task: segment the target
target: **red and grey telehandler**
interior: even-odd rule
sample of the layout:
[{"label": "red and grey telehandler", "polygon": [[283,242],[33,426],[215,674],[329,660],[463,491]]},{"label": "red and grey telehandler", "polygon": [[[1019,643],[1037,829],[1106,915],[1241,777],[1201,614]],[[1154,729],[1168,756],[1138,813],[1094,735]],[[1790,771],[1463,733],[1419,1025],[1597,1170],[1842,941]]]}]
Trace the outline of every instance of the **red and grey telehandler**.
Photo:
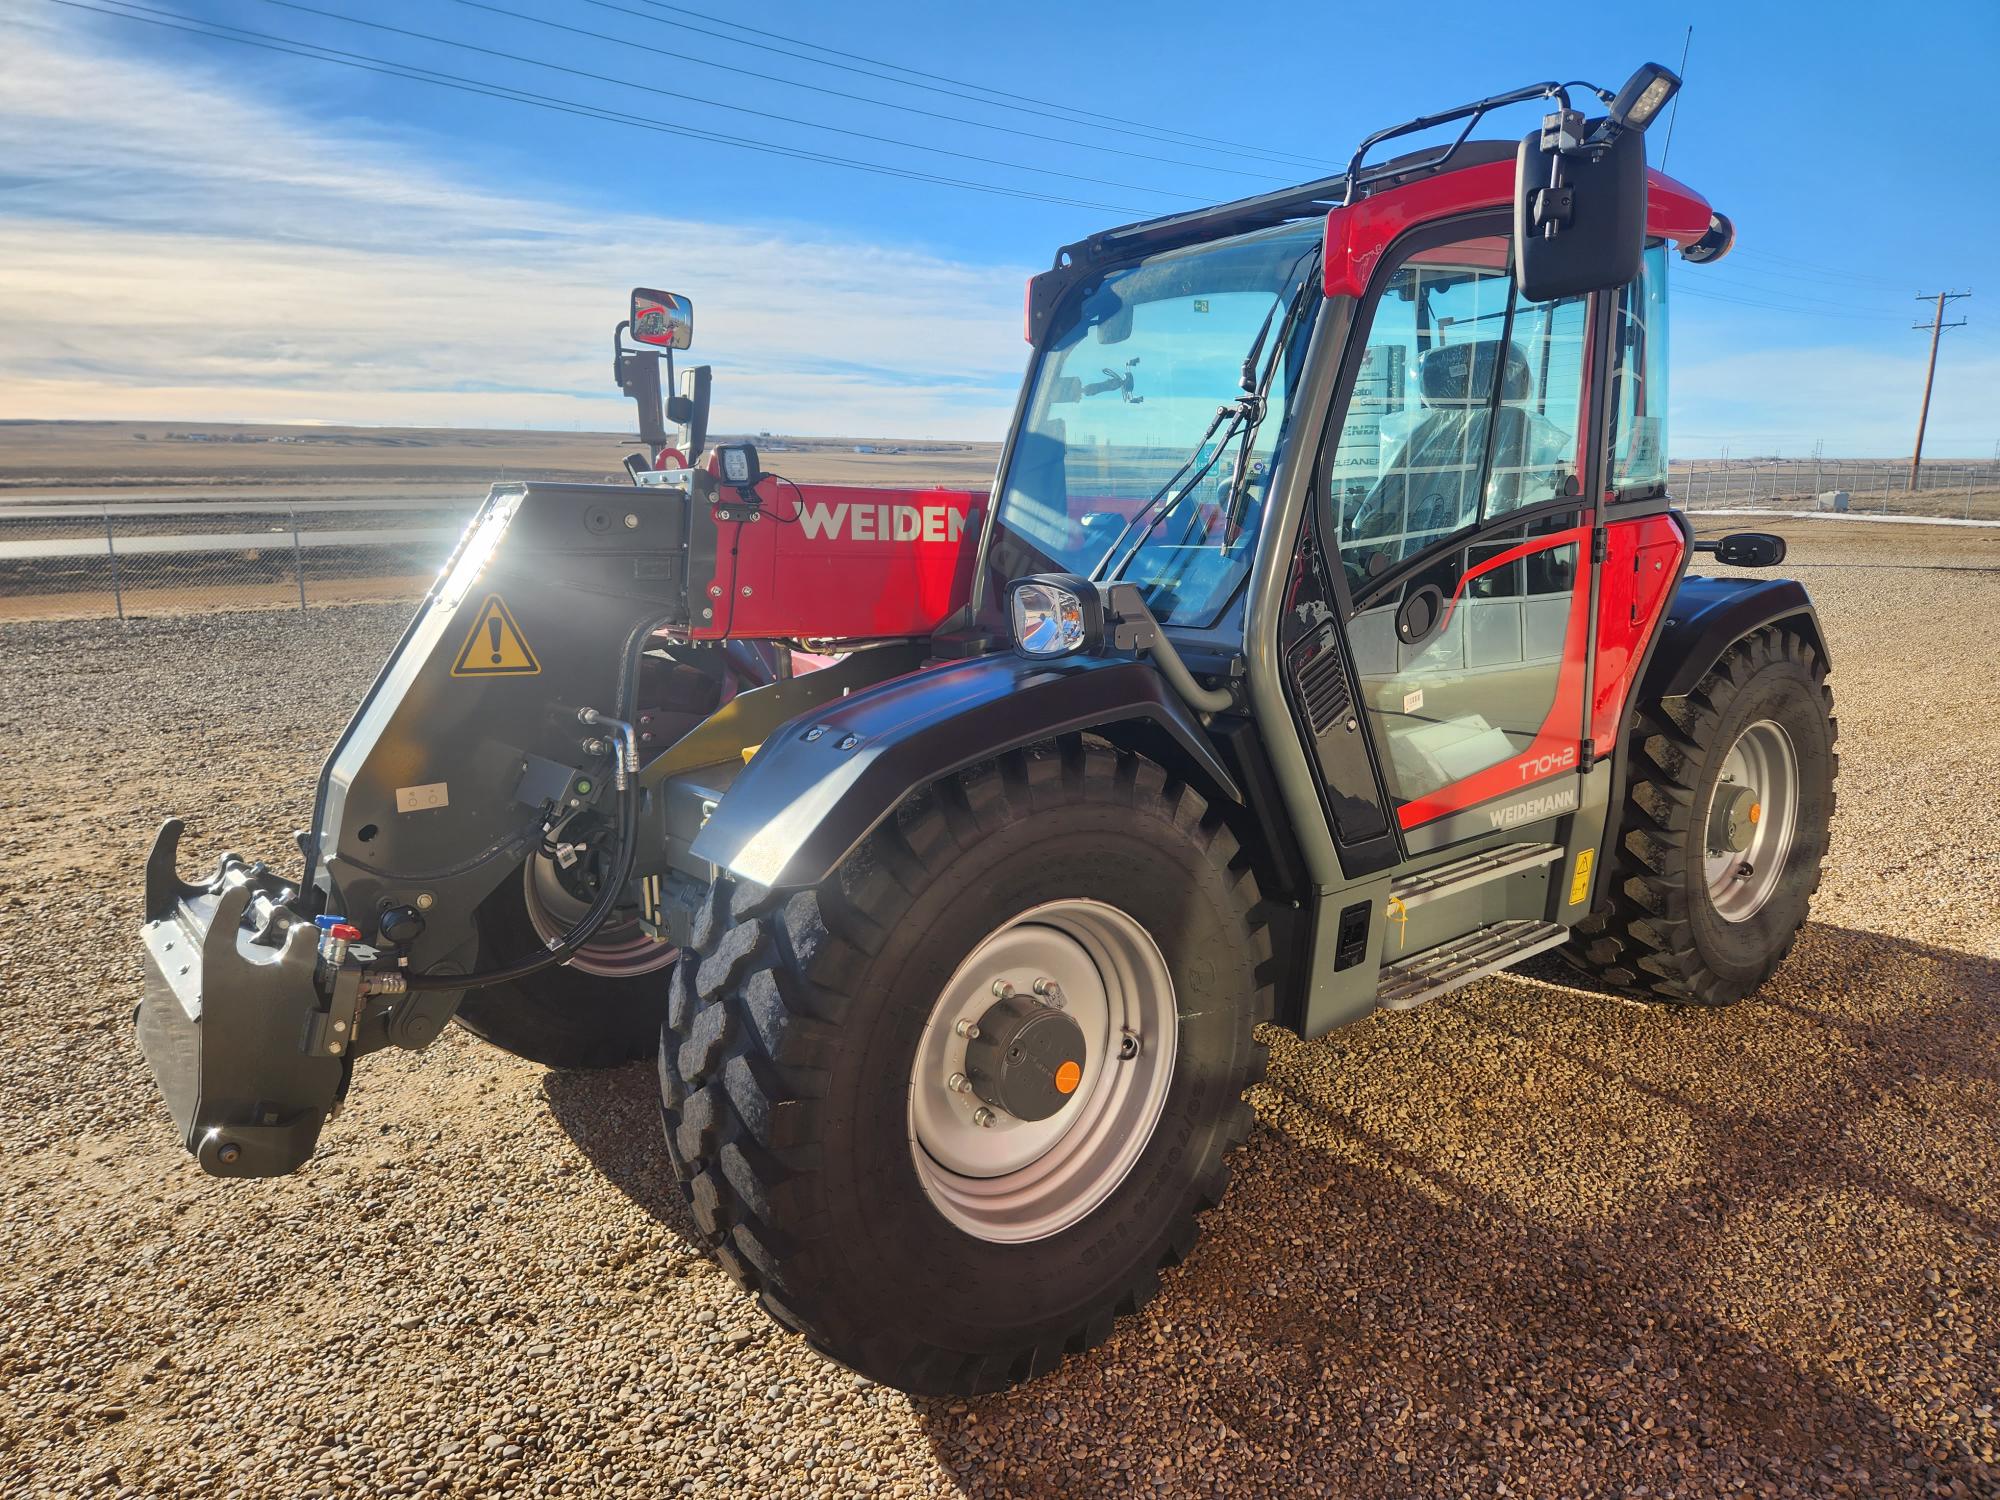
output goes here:
[{"label": "red and grey telehandler", "polygon": [[[1030,364],[990,494],[792,484],[744,444],[707,444],[708,371],[672,369],[693,328],[688,300],[643,290],[613,343],[647,443],[627,485],[495,486],[324,764],[298,862],[282,870],[228,856],[199,884],[176,873],[180,822],[167,822],[147,866],[140,1039],[186,1147],[216,1176],[281,1175],[306,1162],[368,1052],[427,1046],[451,1020],[521,1056],[569,1068],[657,1055],[668,1155],[706,1247],[775,1317],[859,1372],[913,1392],[976,1392],[1029,1378],[1102,1339],[1190,1249],[1248,1127],[1269,1022],[1308,1036],[1430,1000],[1547,951],[1627,995],[1692,1007],[1730,1004],[1769,978],[1804,922],[1826,847],[1836,765],[1825,640],[1796,582],[1686,575],[1692,553],[1751,568],[1783,559],[1778,538],[1747,533],[1699,544],[1667,494],[1667,260],[1722,256],[1734,231],[1695,191],[1645,165],[1644,133],[1678,80],[1650,64],[1618,91],[1538,83],[1376,133],[1329,179],[1098,233],[1062,249],[1026,291]],[[1525,140],[1473,139],[1490,112],[1536,101],[1546,114]],[[1444,125],[1452,142],[1371,165],[1382,143]]]}]

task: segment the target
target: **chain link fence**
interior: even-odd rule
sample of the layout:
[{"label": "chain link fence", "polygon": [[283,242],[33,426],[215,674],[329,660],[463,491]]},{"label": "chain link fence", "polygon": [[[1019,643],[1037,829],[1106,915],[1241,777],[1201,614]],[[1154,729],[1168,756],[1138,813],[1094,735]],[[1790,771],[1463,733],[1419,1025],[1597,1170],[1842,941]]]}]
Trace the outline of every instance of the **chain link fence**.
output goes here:
[{"label": "chain link fence", "polygon": [[[458,504],[429,500],[196,500],[173,502],[0,504],[0,619],[127,618],[251,609],[307,609],[317,605],[418,598],[478,504],[470,495]],[[1908,489],[1908,460],[1804,459],[1678,460],[1670,466],[1670,489],[1689,512],[1802,513],[1881,515],[2000,523],[2000,461],[1936,461],[1925,463],[1917,490]]]},{"label": "chain link fence", "polygon": [[1916,490],[1909,488],[1909,460],[1800,459],[1680,460],[1671,465],[1669,486],[1678,503],[1691,512],[1736,510],[1890,515],[1935,519],[2000,521],[2000,461],[1925,461]]},{"label": "chain link fence", "polygon": [[238,610],[303,609],[325,604],[417,598],[428,585],[477,503],[469,498],[464,504],[315,501],[292,502],[212,501],[112,504],[0,504],[0,619],[139,617]]}]

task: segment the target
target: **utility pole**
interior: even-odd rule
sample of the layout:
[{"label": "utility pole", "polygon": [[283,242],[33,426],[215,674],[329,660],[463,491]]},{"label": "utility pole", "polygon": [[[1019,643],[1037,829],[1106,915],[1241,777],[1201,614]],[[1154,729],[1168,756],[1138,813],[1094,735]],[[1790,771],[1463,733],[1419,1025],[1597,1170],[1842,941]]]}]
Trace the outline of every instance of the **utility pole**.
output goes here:
[{"label": "utility pole", "polygon": [[[1970,297],[1970,292],[1942,292],[1938,294],[1920,294],[1916,300],[1931,300],[1935,303],[1934,318],[1931,327],[1932,336],[1925,385],[1907,489],[1912,494],[1918,489],[1923,441],[1932,391],[1940,334],[1945,329],[1965,326],[1965,318],[1950,324],[1943,323],[1942,315],[1947,301]],[[1912,327],[1920,332],[1925,325],[1918,323]]]}]

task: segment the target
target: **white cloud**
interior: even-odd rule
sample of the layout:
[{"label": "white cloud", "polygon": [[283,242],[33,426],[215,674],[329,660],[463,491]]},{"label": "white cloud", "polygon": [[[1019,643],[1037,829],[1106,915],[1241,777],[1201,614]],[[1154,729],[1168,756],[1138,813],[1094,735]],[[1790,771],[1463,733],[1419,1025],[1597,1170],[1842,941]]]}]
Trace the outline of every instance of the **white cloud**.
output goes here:
[{"label": "white cloud", "polygon": [[799,432],[999,437],[1024,360],[1017,312],[1024,269],[970,265],[903,248],[799,231],[714,224],[642,213],[589,214],[464,183],[408,157],[408,146],[371,128],[318,126],[207,76],[110,52],[89,28],[20,6],[0,7],[0,49],[10,58],[0,122],[0,415],[515,425],[629,425],[630,409],[610,385],[608,337],[630,285],[665,283],[695,300],[698,357],[715,365],[717,426]]}]

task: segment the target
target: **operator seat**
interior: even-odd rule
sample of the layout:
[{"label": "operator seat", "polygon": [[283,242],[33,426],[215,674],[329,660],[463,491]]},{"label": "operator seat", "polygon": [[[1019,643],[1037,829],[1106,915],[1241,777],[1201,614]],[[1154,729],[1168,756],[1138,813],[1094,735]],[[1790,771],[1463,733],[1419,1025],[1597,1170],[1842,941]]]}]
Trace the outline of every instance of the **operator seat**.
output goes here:
[{"label": "operator seat", "polygon": [[[1500,361],[1501,383],[1490,504],[1498,510],[1511,507],[1529,451],[1532,374],[1526,354],[1513,342],[1487,338],[1428,349],[1418,360],[1419,390],[1424,414],[1359,510],[1343,549],[1367,577],[1477,519],[1479,504],[1478,486],[1493,409],[1491,395],[1496,361]],[[1380,549],[1366,545],[1375,537],[1401,539]]]}]

